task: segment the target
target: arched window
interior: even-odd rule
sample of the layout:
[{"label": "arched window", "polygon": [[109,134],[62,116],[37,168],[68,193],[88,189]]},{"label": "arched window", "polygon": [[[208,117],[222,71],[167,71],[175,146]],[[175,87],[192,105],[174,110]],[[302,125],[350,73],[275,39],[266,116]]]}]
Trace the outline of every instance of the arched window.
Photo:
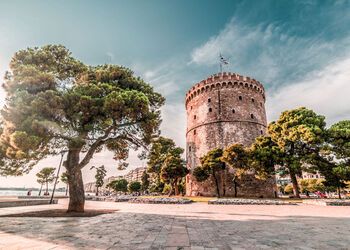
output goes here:
[{"label": "arched window", "polygon": [[254,98],[251,99],[253,103],[255,102]]},{"label": "arched window", "polygon": [[196,119],[196,115],[194,115],[194,119]]},{"label": "arched window", "polygon": [[232,113],[235,113],[235,109],[232,109]]},{"label": "arched window", "polygon": [[208,98],[208,103],[212,102],[211,101],[211,98]]},{"label": "arched window", "polygon": [[239,100],[242,100],[244,98],[241,96],[239,96]]},{"label": "arched window", "polygon": [[260,106],[263,107],[263,103],[261,102],[260,101]]},{"label": "arched window", "polygon": [[189,146],[189,152],[191,152],[191,146]]},{"label": "arched window", "polygon": [[253,114],[250,115],[252,120],[253,118],[254,120],[254,115]]},{"label": "arched window", "polygon": [[196,130],[194,130],[194,135],[196,135]]},{"label": "arched window", "polygon": [[212,108],[209,108],[209,112],[212,112]]},{"label": "arched window", "polygon": [[263,130],[260,130],[260,134],[263,135]]}]

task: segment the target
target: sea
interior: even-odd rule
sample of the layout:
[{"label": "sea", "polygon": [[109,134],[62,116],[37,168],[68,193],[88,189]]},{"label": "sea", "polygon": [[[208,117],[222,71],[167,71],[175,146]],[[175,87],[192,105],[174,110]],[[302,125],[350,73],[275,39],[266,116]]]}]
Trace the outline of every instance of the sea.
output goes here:
[{"label": "sea", "polygon": [[[0,190],[0,197],[3,196],[27,196],[27,194],[28,190],[14,190],[8,189],[10,190]],[[39,194],[39,190],[32,190],[31,195],[32,196],[37,196]],[[65,192],[55,191],[55,195],[65,195]],[[44,189],[41,194],[42,194],[46,191]],[[52,191],[50,189],[49,191],[50,195]]]}]

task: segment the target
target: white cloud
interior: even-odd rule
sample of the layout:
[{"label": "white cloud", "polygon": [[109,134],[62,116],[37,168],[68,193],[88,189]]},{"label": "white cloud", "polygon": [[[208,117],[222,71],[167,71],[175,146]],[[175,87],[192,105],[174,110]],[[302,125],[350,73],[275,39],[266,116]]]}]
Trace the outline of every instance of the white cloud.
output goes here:
[{"label": "white cloud", "polygon": [[183,97],[180,102],[172,104],[165,105],[163,109],[162,110],[162,117],[163,121],[161,126],[162,134],[163,135],[170,138],[174,139],[178,146],[185,147],[185,143],[186,121],[186,112],[184,104]]},{"label": "white cloud", "polygon": [[305,77],[305,80],[296,83],[279,89],[276,92],[267,94],[267,110],[269,121],[277,119],[282,111],[299,107],[304,106],[313,110],[318,113],[326,116],[328,125],[343,119],[350,119],[350,100],[349,96],[350,92],[350,55],[348,58],[332,64],[317,72],[312,73]]},{"label": "white cloud", "polygon": [[335,41],[326,40],[320,36],[306,37],[292,35],[288,30],[281,26],[274,24],[262,24],[252,27],[239,23],[236,19],[232,19],[218,35],[212,37],[205,43],[192,51],[191,58],[191,64],[209,67],[218,64],[218,56],[220,53],[229,58],[230,63],[228,70],[253,77],[266,84],[264,86],[276,87],[293,79],[296,80],[313,71],[321,69],[331,60],[335,58],[342,58],[344,51],[349,51],[350,38],[346,37]]}]

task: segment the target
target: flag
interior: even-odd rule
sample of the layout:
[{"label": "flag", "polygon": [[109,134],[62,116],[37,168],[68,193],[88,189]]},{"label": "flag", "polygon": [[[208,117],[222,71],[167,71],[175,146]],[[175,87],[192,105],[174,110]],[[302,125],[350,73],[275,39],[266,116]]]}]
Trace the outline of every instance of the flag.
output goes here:
[{"label": "flag", "polygon": [[229,64],[228,60],[226,59],[220,54],[220,62],[221,64],[225,64],[225,65]]}]

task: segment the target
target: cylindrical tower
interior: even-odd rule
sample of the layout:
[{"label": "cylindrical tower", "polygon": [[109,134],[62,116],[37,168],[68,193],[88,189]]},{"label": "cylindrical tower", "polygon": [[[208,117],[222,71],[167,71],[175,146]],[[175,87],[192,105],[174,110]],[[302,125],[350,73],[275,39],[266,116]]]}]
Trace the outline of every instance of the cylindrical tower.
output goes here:
[{"label": "cylindrical tower", "polygon": [[[257,136],[264,134],[266,129],[265,94],[263,85],[254,79],[233,73],[228,73],[224,72],[210,76],[210,77],[194,85],[186,94],[187,128],[186,136],[187,146],[186,150],[187,166],[191,170],[200,165],[199,158],[204,155],[210,150],[218,147],[223,148],[234,143],[240,143],[247,146],[251,144]],[[274,186],[272,180],[265,181],[261,181],[251,176],[245,180],[241,180],[239,193],[241,196],[262,197],[270,197],[274,196]],[[186,195],[201,195],[208,196],[215,195],[215,189],[213,184],[210,180],[203,183],[197,183],[191,173],[187,176],[186,183]],[[229,176],[224,176],[222,185],[223,191],[228,196],[233,195],[232,184]]]}]

